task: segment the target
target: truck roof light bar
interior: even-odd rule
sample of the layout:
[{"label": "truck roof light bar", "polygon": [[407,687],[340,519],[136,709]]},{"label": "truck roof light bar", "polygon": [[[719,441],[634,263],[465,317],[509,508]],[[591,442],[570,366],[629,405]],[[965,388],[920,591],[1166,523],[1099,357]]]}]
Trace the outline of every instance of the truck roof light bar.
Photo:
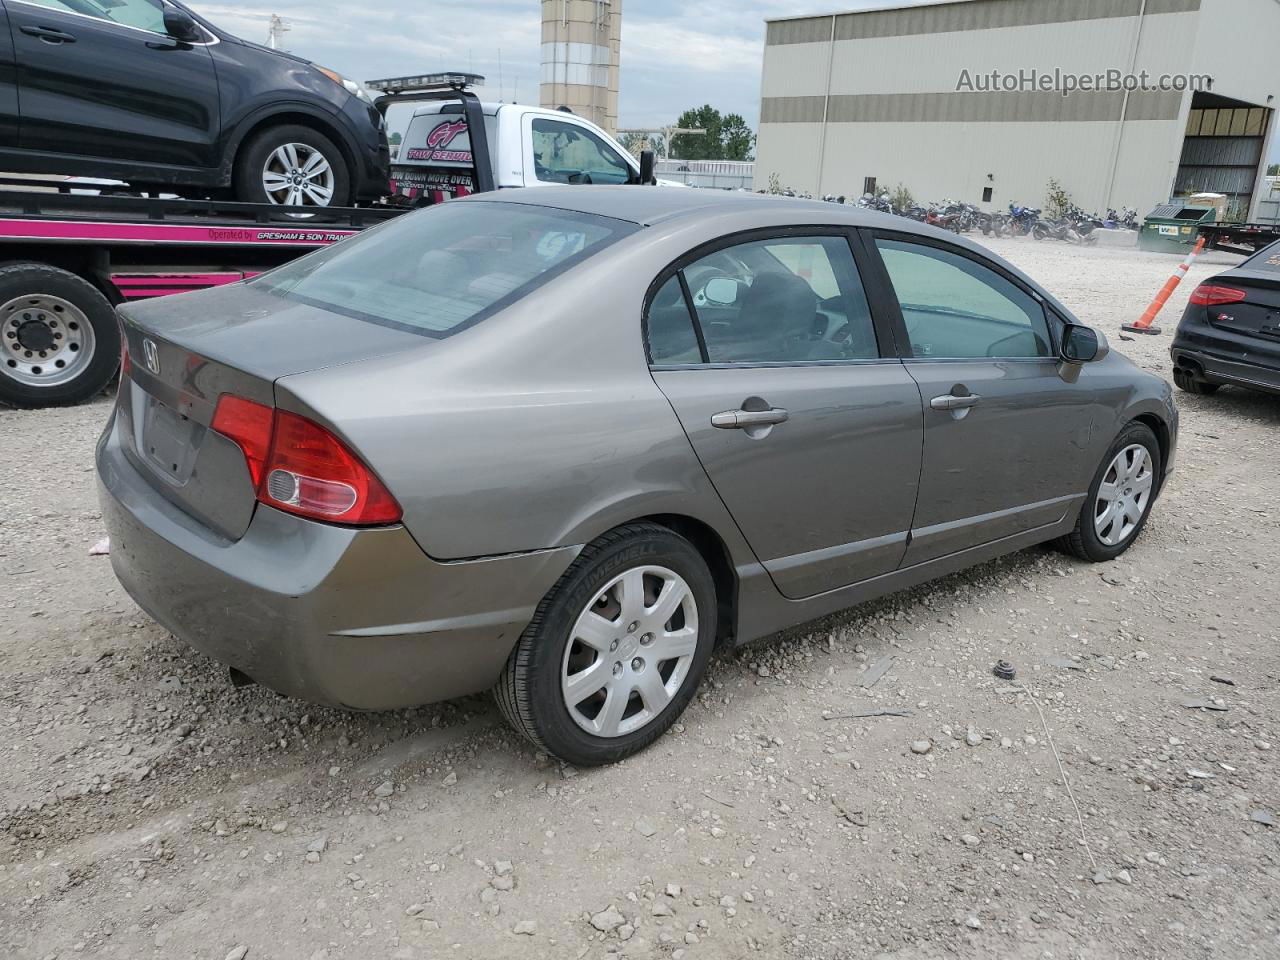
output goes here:
[{"label": "truck roof light bar", "polygon": [[481,75],[462,72],[449,71],[445,72],[366,81],[364,85],[369,88],[387,94],[431,93],[449,91],[460,91],[483,84],[485,78]]}]

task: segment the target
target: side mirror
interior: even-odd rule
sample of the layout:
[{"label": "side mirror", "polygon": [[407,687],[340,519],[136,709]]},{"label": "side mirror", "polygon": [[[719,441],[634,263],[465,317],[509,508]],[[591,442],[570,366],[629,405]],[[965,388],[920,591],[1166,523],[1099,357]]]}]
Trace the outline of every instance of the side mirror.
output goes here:
[{"label": "side mirror", "polygon": [[1062,334],[1061,359],[1066,362],[1079,364],[1099,360],[1100,344],[1098,333],[1090,327],[1077,324],[1066,324]]},{"label": "side mirror", "polygon": [[734,304],[738,299],[739,283],[733,278],[719,277],[709,280],[704,287],[703,294],[709,303],[725,306]]},{"label": "side mirror", "polygon": [[656,183],[654,172],[656,160],[653,150],[645,150],[641,152],[639,162],[640,166],[639,179],[639,183],[643,185],[650,185]]},{"label": "side mirror", "polygon": [[202,42],[204,38],[203,32],[196,22],[185,10],[166,4],[163,9],[163,23],[167,34],[174,39],[186,43]]}]

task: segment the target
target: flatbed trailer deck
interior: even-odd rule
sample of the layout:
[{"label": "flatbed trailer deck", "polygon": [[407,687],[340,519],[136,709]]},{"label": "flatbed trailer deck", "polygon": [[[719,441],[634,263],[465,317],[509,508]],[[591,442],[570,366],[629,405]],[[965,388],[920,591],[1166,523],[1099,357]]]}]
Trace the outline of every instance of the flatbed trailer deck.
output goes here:
[{"label": "flatbed trailer deck", "polygon": [[1270,223],[1217,223],[1198,226],[1198,236],[1205,238],[1207,249],[1250,255],[1263,247],[1280,239],[1280,224]]},{"label": "flatbed trailer deck", "polygon": [[406,211],[403,207],[307,208],[307,213],[273,205],[72,193],[74,182],[23,180],[24,190],[0,190],[0,402],[23,407],[78,403],[100,392],[115,374],[119,360],[119,336],[113,307],[123,302],[202,289],[248,278],[310,251],[333,244]]}]

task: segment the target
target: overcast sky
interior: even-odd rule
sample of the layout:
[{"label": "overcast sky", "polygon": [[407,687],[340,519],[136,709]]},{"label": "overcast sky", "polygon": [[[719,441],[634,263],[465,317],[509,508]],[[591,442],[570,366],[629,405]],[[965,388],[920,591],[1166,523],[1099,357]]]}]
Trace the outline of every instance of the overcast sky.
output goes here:
[{"label": "overcast sky", "polygon": [[[491,96],[501,78],[504,99],[533,103],[538,101],[541,5],[537,0],[470,0],[446,3],[429,0],[382,0],[378,3],[353,4],[346,0],[270,0],[269,4],[195,0],[191,6],[217,24],[247,39],[265,43],[269,16],[273,11],[293,23],[283,47],[359,80],[447,69],[466,70],[486,75]],[[765,17],[886,5],[881,0],[624,0],[620,121],[622,127],[673,122],[682,111],[708,102],[725,112],[738,112],[754,127],[757,119]]]}]

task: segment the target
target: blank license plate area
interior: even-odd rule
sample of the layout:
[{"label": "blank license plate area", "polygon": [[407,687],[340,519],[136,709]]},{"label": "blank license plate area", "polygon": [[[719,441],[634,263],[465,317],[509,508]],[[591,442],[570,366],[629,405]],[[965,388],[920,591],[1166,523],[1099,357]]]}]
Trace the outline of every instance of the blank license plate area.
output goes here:
[{"label": "blank license plate area", "polygon": [[205,428],[199,424],[153,397],[147,396],[143,418],[142,453],[161,475],[178,484],[184,484],[190,477]]}]

